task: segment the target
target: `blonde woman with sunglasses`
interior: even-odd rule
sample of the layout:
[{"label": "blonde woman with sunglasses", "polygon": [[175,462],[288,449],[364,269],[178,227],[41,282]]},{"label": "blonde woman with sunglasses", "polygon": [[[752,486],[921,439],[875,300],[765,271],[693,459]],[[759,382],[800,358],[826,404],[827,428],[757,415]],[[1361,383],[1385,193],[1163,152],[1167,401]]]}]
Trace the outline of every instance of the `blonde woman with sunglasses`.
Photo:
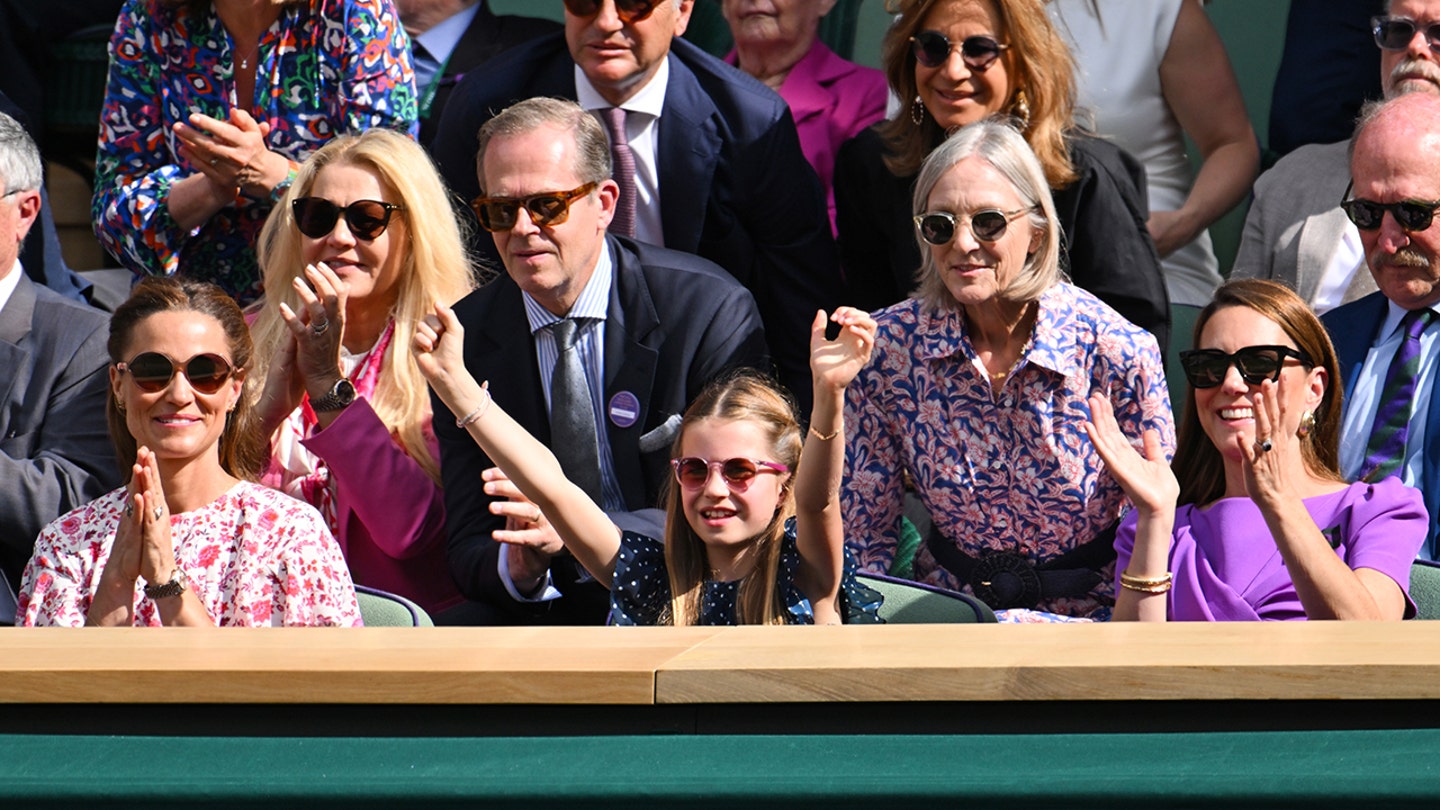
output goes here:
[{"label": "blonde woman with sunglasses", "polygon": [[257,377],[266,381],[259,405],[262,434],[270,438],[271,459],[261,480],[317,507],[329,523],[359,584],[406,596],[443,622],[443,613],[464,603],[445,566],[445,505],[440,484],[438,447],[431,428],[430,397],[411,352],[408,336],[437,303],[449,305],[472,289],[471,270],[449,195],[423,149],[403,134],[374,128],[359,136],[342,136],[325,145],[304,164],[260,236],[260,254],[267,298],[253,325],[258,353]]},{"label": "blonde woman with sunglasses", "polygon": [[215,285],[158,277],[143,280],[112,318],[109,341],[111,394],[107,406],[110,430],[127,484],[59,518],[42,531],[23,576],[17,623],[29,626],[178,626],[360,625],[354,590],[338,547],[315,509],[253,482],[264,459],[245,386],[252,358],[251,338],[238,305]]}]

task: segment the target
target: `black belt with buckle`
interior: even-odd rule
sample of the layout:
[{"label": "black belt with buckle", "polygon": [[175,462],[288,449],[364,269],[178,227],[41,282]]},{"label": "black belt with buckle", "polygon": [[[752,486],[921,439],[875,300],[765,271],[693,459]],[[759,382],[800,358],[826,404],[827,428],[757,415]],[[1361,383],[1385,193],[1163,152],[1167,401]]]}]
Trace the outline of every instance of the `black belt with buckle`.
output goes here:
[{"label": "black belt with buckle", "polygon": [[933,525],[925,543],[937,562],[960,581],[969,584],[975,596],[995,610],[1036,607],[1043,600],[1064,597],[1085,596],[1104,580],[1098,571],[1116,558],[1114,539],[1118,519],[1084,544],[1036,566],[1027,558],[1015,552],[989,552],[977,558],[959,549]]}]

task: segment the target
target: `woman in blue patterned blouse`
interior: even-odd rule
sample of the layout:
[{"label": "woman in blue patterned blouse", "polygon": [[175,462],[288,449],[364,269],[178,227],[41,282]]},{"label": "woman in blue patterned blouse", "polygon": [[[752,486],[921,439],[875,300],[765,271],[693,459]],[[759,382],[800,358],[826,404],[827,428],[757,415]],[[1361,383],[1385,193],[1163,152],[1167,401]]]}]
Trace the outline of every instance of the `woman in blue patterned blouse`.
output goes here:
[{"label": "woman in blue patterned blouse", "polygon": [[261,226],[306,156],[336,135],[381,126],[414,132],[416,104],[408,41],[391,0],[127,0],[110,43],[110,71],[102,115],[92,216],[99,240],[137,275],[184,273],[216,283],[245,303],[262,293],[254,246]]},{"label": "woman in blue patterned blouse", "polygon": [[[853,426],[842,498],[848,540],[864,568],[885,572],[896,557],[906,479],[911,481],[935,527],[914,557],[914,578],[951,589],[971,591],[996,609],[1038,609],[1051,614],[1103,619],[1110,603],[1111,536],[1126,499],[1083,430],[1089,413],[1087,398],[1096,391],[1108,397],[1124,434],[1137,442],[1148,427],[1157,431],[1168,457],[1175,443],[1161,356],[1156,341],[1090,293],[1062,281],[1058,263],[1060,233],[1046,175],[1024,138],[1007,124],[988,119],[966,126],[944,142],[924,162],[912,197],[916,232],[924,258],[915,297],[875,313],[879,325],[872,361],[848,389],[845,422]],[[1002,615],[1013,620],[1041,618],[1031,610]]]}]

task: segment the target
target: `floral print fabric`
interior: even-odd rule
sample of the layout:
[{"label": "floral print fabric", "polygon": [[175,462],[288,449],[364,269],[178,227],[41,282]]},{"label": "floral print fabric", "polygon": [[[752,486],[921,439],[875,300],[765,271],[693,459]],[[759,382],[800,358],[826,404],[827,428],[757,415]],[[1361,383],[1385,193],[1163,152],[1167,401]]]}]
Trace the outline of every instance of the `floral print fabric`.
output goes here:
[{"label": "floral print fabric", "polygon": [[[633,532],[623,532],[612,584],[610,624],[647,626],[670,623],[671,595],[663,541]],[[782,544],[778,579],[786,609],[783,619],[786,624],[814,624],[813,609],[808,599],[793,582],[800,564],[795,520],[792,516],[787,522]],[[840,613],[847,624],[879,623],[878,611],[883,596],[855,579],[856,561],[847,550],[842,577]],[[707,581],[703,584],[700,625],[737,625],[735,612],[740,582]]]},{"label": "floral print fabric", "polygon": [[[1091,392],[1107,392],[1120,427],[1138,446],[1144,429],[1157,429],[1168,455],[1174,451],[1174,428],[1161,358],[1155,339],[1081,288],[1061,283],[1042,293],[1032,338],[1015,369],[996,392],[967,335],[965,319],[960,310],[933,311],[915,299],[878,311],[879,329],[871,362],[847,390],[845,422],[850,431],[842,499],[848,541],[863,569],[887,573],[899,539],[904,478],[907,473],[935,524],[949,541],[973,557],[992,551],[1015,551],[1037,564],[1084,544],[1118,518],[1127,501],[1084,432]],[[1041,600],[1038,609],[1063,615],[1103,617],[1112,592],[1108,566],[1104,582],[1087,596]],[[970,593],[969,586],[940,566],[922,542],[914,562],[915,580]]]},{"label": "floral print fabric", "polygon": [[[188,275],[217,283],[245,304],[261,293],[254,246],[274,201],[237,195],[235,201],[193,232],[179,228],[165,205],[172,185],[197,171],[180,159],[172,126],[196,112],[224,120],[236,104],[234,69],[240,58],[213,8],[200,18],[190,17],[183,7],[154,0],[127,0],[110,43],[111,66],[102,113],[92,217],[100,241],[136,274],[173,274],[182,267]],[[382,126],[415,133],[417,111],[409,44],[391,0],[318,0],[286,6],[279,19],[260,37],[253,117],[271,127],[266,146],[297,164],[334,136]]]},{"label": "floral print fabric", "polygon": [[[297,500],[254,483],[241,482],[209,505],[170,517],[175,562],[184,572],[211,619],[219,626],[360,626],[361,618],[349,572],[338,547],[315,509]],[[125,503],[126,489],[121,487],[61,517],[42,530],[23,576],[16,624],[28,626],[82,626],[109,556]],[[161,626],[158,607],[143,594],[144,581],[137,581],[135,593],[135,626]]]}]

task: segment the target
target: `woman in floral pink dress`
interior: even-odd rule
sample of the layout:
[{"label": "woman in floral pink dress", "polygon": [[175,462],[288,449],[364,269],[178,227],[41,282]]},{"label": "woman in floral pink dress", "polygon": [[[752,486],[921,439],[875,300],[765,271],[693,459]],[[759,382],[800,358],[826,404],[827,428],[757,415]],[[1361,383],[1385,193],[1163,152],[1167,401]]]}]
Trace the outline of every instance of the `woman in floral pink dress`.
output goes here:
[{"label": "woman in floral pink dress", "polygon": [[237,304],[214,285],[159,277],[144,279],[113,317],[109,342],[112,397],[106,407],[118,458],[127,468],[127,485],[65,515],[43,529],[22,578],[19,625],[169,626],[360,625],[360,616],[351,580],[337,545],[314,508],[252,482],[265,457],[244,383],[253,348]]}]

